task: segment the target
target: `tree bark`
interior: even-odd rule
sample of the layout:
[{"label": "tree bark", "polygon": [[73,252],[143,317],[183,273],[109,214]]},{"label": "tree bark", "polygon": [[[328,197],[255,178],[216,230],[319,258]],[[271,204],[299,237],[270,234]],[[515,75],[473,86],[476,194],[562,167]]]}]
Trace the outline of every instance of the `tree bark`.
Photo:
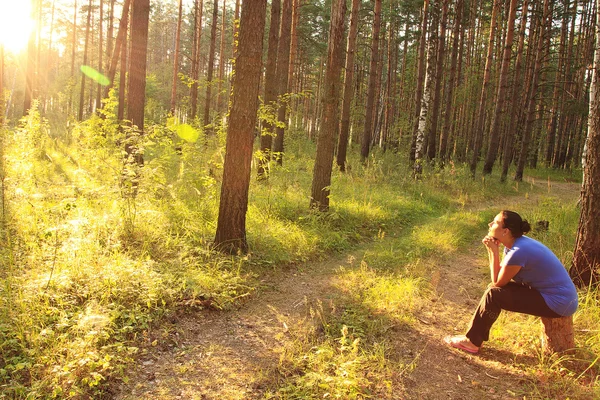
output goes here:
[{"label": "tree bark", "polygon": [[248,248],[245,225],[248,200],[254,132],[257,114],[259,85],[262,65],[263,38],[266,14],[266,0],[244,0],[241,13],[238,55],[236,59],[233,86],[232,104],[226,142],[226,149],[217,228],[214,244],[216,248],[230,253],[247,252]]},{"label": "tree bark", "polygon": [[332,0],[331,15],[328,45],[328,54],[324,85],[323,108],[323,117],[317,143],[316,157],[314,166],[310,205],[311,208],[315,208],[321,211],[327,211],[329,207],[329,200],[331,177],[336,135],[339,127],[340,72],[341,74],[345,24],[346,4],[345,0]]},{"label": "tree bark", "polygon": [[[276,72],[278,85],[278,92],[279,100],[277,120],[279,124],[286,125],[287,101],[285,96],[288,92],[289,84],[288,80],[289,74],[289,68],[291,37],[292,11],[292,0],[283,0],[282,7],[282,15],[279,40],[278,45],[277,68]],[[278,164],[282,165],[283,159],[285,127],[277,126],[275,129],[276,134],[274,140],[273,147],[273,151],[277,153],[276,159]]]},{"label": "tree bark", "polygon": [[127,37],[130,3],[131,5],[131,0],[125,0],[123,6],[122,13],[115,43],[115,47],[112,55],[108,72],[109,85],[105,88],[104,97],[108,97],[108,93],[113,86],[117,68],[117,65],[121,57],[122,49],[123,47],[127,47]]},{"label": "tree bark", "polygon": [[175,115],[177,92],[178,75],[179,67],[180,38],[181,33],[182,19],[182,0],[179,0],[178,14],[177,31],[176,29],[175,47],[172,82],[171,96],[170,107],[170,114]]},{"label": "tree bark", "polygon": [[[127,34],[129,22],[129,13],[123,15],[123,17],[125,20],[123,28],[123,38],[122,43],[120,47],[120,61],[119,84],[119,96],[117,117],[118,121],[123,121],[125,113],[126,92],[127,86],[127,73],[128,45]],[[121,32],[121,26],[120,29]]]},{"label": "tree bark", "polygon": [[445,53],[445,46],[446,28],[448,12],[448,0],[442,0],[442,18],[440,24],[440,33],[438,41],[437,58],[436,58],[434,95],[431,113],[431,122],[429,127],[428,140],[428,152],[427,156],[429,160],[435,160],[437,150],[436,143],[439,114],[442,92],[443,69]]},{"label": "tree bark", "polygon": [[483,140],[483,136],[485,113],[486,100],[491,74],[491,66],[493,59],[493,52],[496,24],[497,16],[499,9],[501,6],[501,0],[494,0],[491,19],[486,61],[482,86],[481,96],[480,97],[475,128],[473,152],[470,167],[471,174],[474,178],[476,172],[477,164]]},{"label": "tree bark", "polygon": [[535,110],[536,98],[538,87],[538,81],[540,73],[546,24],[546,18],[551,18],[549,11],[549,0],[544,0],[544,6],[538,34],[536,42],[535,58],[531,81],[531,86],[527,103],[528,105],[526,117],[527,118],[523,132],[521,143],[521,149],[515,175],[515,181],[522,181],[525,163],[527,159],[533,123],[535,120]]},{"label": "tree bark", "polygon": [[570,270],[570,275],[577,286],[583,288],[598,284],[600,272],[600,234],[600,210],[598,206],[600,199],[600,97],[598,68],[600,67],[600,6],[596,4],[596,37],[592,81],[590,89],[588,128],[585,153],[583,182],[580,200],[581,210],[572,266]]},{"label": "tree bark", "polygon": [[426,71],[426,52],[425,54],[427,36],[428,16],[429,0],[424,0],[424,4],[422,14],[421,32],[419,42],[417,66],[417,87],[415,93],[415,110],[414,117],[413,132],[410,152],[409,153],[409,162],[416,162],[416,150],[420,116]]},{"label": "tree bark", "polygon": [[458,0],[455,9],[456,13],[454,21],[453,40],[451,59],[450,72],[447,85],[446,102],[444,113],[444,118],[442,130],[440,136],[440,142],[439,153],[440,165],[443,167],[447,157],[447,148],[449,135],[451,128],[451,121],[450,119],[452,112],[454,100],[454,90],[456,86],[456,71],[459,43],[459,39],[462,21],[463,8],[464,0]]},{"label": "tree bark", "polygon": [[483,175],[491,173],[497,156],[500,139],[500,123],[504,112],[505,102],[505,95],[508,89],[508,79],[512,49],[517,5],[517,0],[510,0],[510,6],[506,32],[502,63],[498,83],[498,88],[495,107],[492,119],[488,145],[488,149],[483,169]]},{"label": "tree bark", "polygon": [[195,5],[194,18],[194,36],[192,52],[191,69],[192,84],[190,88],[190,118],[193,119],[197,116],[198,83],[200,66],[200,47],[202,35],[203,0],[195,0],[194,5]]},{"label": "tree bark", "polygon": [[375,95],[377,83],[377,74],[379,59],[379,38],[381,22],[381,14],[382,0],[374,0],[374,13],[373,32],[371,46],[371,53],[369,73],[369,79],[367,93],[366,111],[364,128],[361,146],[361,162],[365,163],[369,157],[371,140],[373,131],[373,115],[375,100]]},{"label": "tree bark", "polygon": [[541,319],[544,329],[543,349],[547,352],[552,353],[560,353],[575,348],[573,323],[573,319],[570,315],[569,317],[555,318],[548,318],[542,317]]},{"label": "tree bark", "polygon": [[[131,123],[134,131],[139,135],[143,134],[144,128],[144,114],[146,79],[146,73],[148,38],[148,29],[150,6],[150,0],[134,0],[132,5],[131,22],[131,56],[129,64],[128,81],[128,90],[127,113],[128,119]],[[126,146],[126,151],[128,156],[131,161],[135,161],[138,165],[143,165],[143,157],[136,145],[131,144],[129,140]]]},{"label": "tree bark", "polygon": [[216,45],[216,35],[218,15],[218,0],[214,0],[213,5],[213,10],[211,30],[211,37],[208,62],[206,84],[206,92],[204,108],[203,126],[207,133],[212,131],[209,126],[210,120],[210,111],[212,99],[212,93],[213,75]]},{"label": "tree bark", "polygon": [[[89,0],[88,5],[88,10],[86,28],[86,32],[84,48],[83,63],[82,65],[87,66],[88,60],[88,50],[89,42],[90,26],[91,16],[92,0]],[[78,121],[83,121],[83,114],[85,94],[86,75],[82,74],[81,82],[80,95],[78,117]]]},{"label": "tree bark", "polygon": [[346,53],[344,83],[341,121],[337,152],[337,164],[341,172],[344,172],[346,168],[346,160],[348,144],[350,121],[350,115],[351,105],[354,95],[354,69],[355,51],[358,28],[358,20],[361,4],[360,0],[353,0],[350,19],[349,35],[347,40]]},{"label": "tree bark", "polygon": [[[98,70],[101,74],[104,71],[103,66],[103,30],[104,10],[103,6],[104,0],[99,0],[99,20],[98,25],[99,29],[98,40],[98,61],[97,59]],[[96,104],[95,106],[97,111],[101,110],[102,102],[102,97],[103,87],[99,82],[97,85],[96,100]]]},{"label": "tree bark", "polygon": [[220,50],[219,48],[219,75],[218,79],[217,102],[217,112],[220,113],[225,109],[225,104],[223,100],[227,98],[223,92],[223,87],[225,76],[225,62],[226,58],[225,53],[225,44],[226,22],[226,7],[225,0],[223,2],[221,25]]},{"label": "tree bark", "polygon": [[276,73],[280,22],[281,12],[281,4],[280,0],[272,0],[271,5],[271,12],[268,43],[268,47],[265,77],[265,98],[264,103],[266,107],[269,118],[263,122],[263,131],[260,138],[261,157],[258,162],[258,167],[257,174],[259,179],[267,177],[269,163],[271,158],[271,153],[274,131],[274,125],[272,122],[276,117],[278,88],[277,76]]},{"label": "tree bark", "polygon": [[514,140],[517,121],[519,112],[518,108],[521,90],[521,85],[522,79],[521,75],[522,63],[522,58],[525,39],[525,31],[527,23],[528,0],[523,0],[522,13],[519,31],[519,41],[514,70],[513,89],[511,99],[511,103],[510,120],[506,134],[503,149],[503,162],[501,176],[501,182],[505,182],[512,159],[512,155],[514,147]]}]

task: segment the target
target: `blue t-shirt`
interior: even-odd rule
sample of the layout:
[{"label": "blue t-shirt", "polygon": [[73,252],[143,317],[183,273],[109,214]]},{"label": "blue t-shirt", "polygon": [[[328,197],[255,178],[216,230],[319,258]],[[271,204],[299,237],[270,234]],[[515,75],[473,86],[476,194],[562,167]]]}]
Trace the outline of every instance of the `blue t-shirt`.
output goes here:
[{"label": "blue t-shirt", "polygon": [[569,316],[575,313],[578,306],[578,296],[575,286],[561,262],[551,250],[541,243],[525,235],[516,239],[512,248],[505,248],[501,266],[512,265],[517,265],[522,267],[512,279],[518,283],[524,283],[539,291],[550,309],[563,316]]}]

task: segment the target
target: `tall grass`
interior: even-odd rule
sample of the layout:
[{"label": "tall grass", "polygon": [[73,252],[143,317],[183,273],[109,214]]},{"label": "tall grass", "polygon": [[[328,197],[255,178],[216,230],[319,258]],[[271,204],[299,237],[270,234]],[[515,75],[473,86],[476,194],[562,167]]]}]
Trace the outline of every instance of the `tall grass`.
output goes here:
[{"label": "tall grass", "polygon": [[[360,243],[371,242],[374,250],[366,254],[363,269],[342,271],[338,290],[353,294],[342,312],[313,307],[314,331],[300,332],[281,363],[287,379],[272,394],[297,398],[300,393],[332,393],[348,399],[374,393],[389,393],[393,372],[410,368],[411,360],[390,360],[384,336],[388,318],[409,324],[429,291],[427,277],[434,267],[425,260],[431,255],[452,254],[469,242],[472,232],[484,225],[491,211],[469,211],[501,196],[523,195],[516,186],[491,183],[497,176],[472,180],[467,168],[450,163],[445,169],[430,168],[419,182],[412,180],[404,155],[374,152],[366,165],[351,157],[349,173],[333,172],[331,212],[319,214],[308,207],[315,144],[296,131],[289,134],[283,168],[273,166],[268,180],[251,184],[247,228],[251,254],[232,257],[213,252],[210,246],[215,231],[224,148],[222,135],[195,143],[181,142],[173,131],[161,125],[152,126],[138,144],[144,148],[145,164],[135,175],[138,182],[136,197],[127,190],[122,150],[124,134],[111,114],[75,125],[71,130],[56,130],[33,109],[16,128],[4,132],[6,227],[0,252],[0,385],[6,398],[82,398],[102,394],[109,379],[120,379],[123,369],[133,360],[144,334],[167,315],[207,307],[225,310],[255,291],[262,275],[276,268],[349,250]],[[564,216],[543,239],[549,243],[562,224],[570,226],[552,247],[567,259],[575,208],[555,212]],[[599,339],[586,335],[590,348],[597,349]],[[581,309],[599,309],[592,297]]]}]

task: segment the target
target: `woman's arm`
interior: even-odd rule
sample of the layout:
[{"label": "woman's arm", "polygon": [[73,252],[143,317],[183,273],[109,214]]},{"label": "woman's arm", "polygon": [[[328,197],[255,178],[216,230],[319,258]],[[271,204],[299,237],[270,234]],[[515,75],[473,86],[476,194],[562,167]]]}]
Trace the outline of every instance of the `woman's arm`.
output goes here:
[{"label": "woman's arm", "polygon": [[486,247],[488,251],[489,263],[491,281],[494,285],[498,279],[498,275],[500,271],[500,264],[499,251],[498,240],[489,236],[485,236],[482,242]]},{"label": "woman's arm", "polygon": [[506,265],[508,266],[501,267],[496,280],[492,282],[494,287],[503,287],[518,273],[522,266],[516,265]]}]

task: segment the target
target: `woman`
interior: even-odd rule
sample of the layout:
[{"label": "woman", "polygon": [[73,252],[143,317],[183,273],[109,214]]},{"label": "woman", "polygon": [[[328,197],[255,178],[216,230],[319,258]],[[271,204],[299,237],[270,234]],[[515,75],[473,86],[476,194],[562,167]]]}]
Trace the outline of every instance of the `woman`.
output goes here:
[{"label": "woman", "polygon": [[[491,283],[484,294],[472,319],[467,333],[463,336],[446,337],[444,341],[451,346],[474,354],[478,353],[484,341],[489,340],[489,331],[502,310],[506,310],[543,317],[555,318],[572,315],[577,310],[578,300],[576,289],[565,268],[553,252],[540,242],[523,235],[531,230],[530,224],[514,212],[505,210],[499,213],[489,225],[488,235],[482,240],[488,251],[491,279]],[[500,263],[499,244],[504,245],[504,257]]]}]

